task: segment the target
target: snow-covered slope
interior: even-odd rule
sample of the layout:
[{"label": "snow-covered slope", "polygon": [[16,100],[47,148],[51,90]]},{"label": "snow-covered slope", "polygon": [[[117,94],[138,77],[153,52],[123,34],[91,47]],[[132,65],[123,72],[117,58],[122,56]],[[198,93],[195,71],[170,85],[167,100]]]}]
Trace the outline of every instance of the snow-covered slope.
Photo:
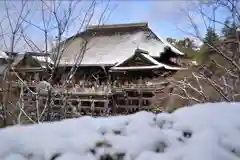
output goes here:
[{"label": "snow-covered slope", "polygon": [[0,130],[0,159],[15,160],[23,160],[27,159],[36,160],[93,160],[97,159],[102,160],[188,160],[240,160],[240,103],[216,103],[214,104],[200,104],[193,107],[186,107],[178,110],[171,114],[164,113],[156,115],[148,112],[140,112],[132,115],[103,118],[82,117],[82,118],[66,120],[59,122],[50,123],[26,126],[16,126]]}]

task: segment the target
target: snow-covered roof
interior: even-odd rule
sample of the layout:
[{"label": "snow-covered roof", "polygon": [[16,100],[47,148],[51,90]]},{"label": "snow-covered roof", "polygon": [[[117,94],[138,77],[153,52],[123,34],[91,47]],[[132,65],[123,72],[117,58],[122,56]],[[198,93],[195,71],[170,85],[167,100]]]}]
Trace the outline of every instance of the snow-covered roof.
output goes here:
[{"label": "snow-covered roof", "polygon": [[151,66],[139,66],[123,67],[111,67],[111,70],[135,70],[142,69],[140,70],[149,69],[153,69],[164,68],[170,70],[185,70],[185,68],[176,67],[172,67],[167,65],[161,64],[157,65]]},{"label": "snow-covered roof", "polygon": [[207,103],[205,104],[200,104],[190,107],[181,108],[170,114],[166,113],[154,114],[150,112],[139,112],[131,115],[107,117],[100,117],[96,118],[87,116],[55,122],[38,124],[23,126],[19,125],[3,129],[0,129],[0,157],[4,160],[38,160],[42,159],[51,160],[97,160],[101,159],[144,160],[216,160],[238,160],[240,157],[240,137],[239,130],[240,122],[239,118],[240,112],[240,103]]},{"label": "snow-covered roof", "polygon": [[143,54],[142,52],[142,55],[148,59],[153,63],[158,66],[160,67],[158,68],[163,68],[171,70],[184,70],[188,68],[179,67],[176,67],[161,63],[156,60],[148,54]]},{"label": "snow-covered roof", "polygon": [[1,51],[0,52],[0,59],[8,59],[9,58],[5,52]]},{"label": "snow-covered roof", "polygon": [[[173,51],[180,55],[183,55],[183,53],[179,51],[171,45],[158,37],[150,30],[141,30],[133,32],[127,32],[119,34],[105,35],[94,35],[87,38],[88,41],[85,54],[81,60],[81,65],[92,65],[97,64],[101,65],[110,64],[114,64],[118,63],[127,59],[134,54],[135,50],[139,48],[148,52],[149,52],[150,56],[155,57],[159,57],[162,52],[163,54],[165,47],[169,46]],[[75,64],[77,58],[76,58],[79,54],[81,50],[81,45],[83,41],[82,37],[77,37],[67,45],[63,54],[60,64],[64,65]]]},{"label": "snow-covered roof", "polygon": [[41,63],[48,63],[53,64],[54,63],[52,59],[48,56],[32,56],[33,58],[37,60]]},{"label": "snow-covered roof", "polygon": [[118,24],[112,24],[96,25],[89,25],[87,28],[87,30],[99,30],[108,29],[112,29],[116,30],[117,29],[136,28],[148,28],[148,23],[146,22],[141,22],[139,23],[134,23]]},{"label": "snow-covered roof", "polygon": [[15,57],[13,63],[12,61],[12,66],[16,66],[17,65],[22,61],[25,56],[29,56],[38,61],[41,66],[44,67],[45,67],[46,63],[46,62],[52,64],[54,63],[50,57],[49,56],[45,56],[43,53],[42,55],[40,54],[35,53],[37,54],[31,54],[28,52],[27,52],[23,54],[19,54]]},{"label": "snow-covered roof", "polygon": [[164,64],[159,62],[152,57],[148,54],[143,53],[139,53],[155,65],[149,66],[139,66],[123,67],[119,67],[119,65],[120,65],[124,62],[119,63],[112,67],[111,66],[111,70],[130,70],[145,69],[153,69],[164,68],[170,70],[183,70],[187,68],[177,67],[176,67]]}]

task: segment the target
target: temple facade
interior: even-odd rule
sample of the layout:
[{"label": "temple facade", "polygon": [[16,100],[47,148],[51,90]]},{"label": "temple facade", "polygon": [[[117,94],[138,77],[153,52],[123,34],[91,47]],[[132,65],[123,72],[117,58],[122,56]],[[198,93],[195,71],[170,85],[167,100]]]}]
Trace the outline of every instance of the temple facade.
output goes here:
[{"label": "temple facade", "polygon": [[[85,115],[106,115],[127,114],[142,110],[151,110],[156,107],[159,112],[164,111],[167,102],[168,96],[171,91],[171,84],[167,79],[180,70],[184,70],[184,54],[155,34],[149,27],[147,23],[138,23],[134,24],[125,24],[97,26],[91,26],[84,31],[67,39],[59,44],[47,54],[33,53],[29,52],[16,56],[12,64],[12,70],[17,73],[29,88],[24,87],[25,106],[35,106],[38,99],[38,105],[43,108],[46,103],[49,103],[51,111],[58,112],[53,119],[59,119],[64,111],[65,117],[71,117]],[[41,90],[37,89],[37,85],[41,82],[50,80],[51,78],[51,93],[47,90]],[[38,97],[31,96],[31,90],[40,93]],[[23,84],[16,77],[16,88]],[[51,98],[50,102],[47,101]]]}]

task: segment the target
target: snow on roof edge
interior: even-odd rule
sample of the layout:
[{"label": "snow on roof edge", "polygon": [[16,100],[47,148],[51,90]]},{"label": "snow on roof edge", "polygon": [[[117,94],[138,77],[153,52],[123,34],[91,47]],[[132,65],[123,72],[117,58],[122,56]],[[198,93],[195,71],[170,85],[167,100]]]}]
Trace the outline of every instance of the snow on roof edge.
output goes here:
[{"label": "snow on roof edge", "polygon": [[[163,66],[165,69],[174,70],[184,70],[188,68],[176,67],[170,66],[157,61],[158,60],[156,60],[149,55],[148,54],[144,54],[142,53],[143,56],[150,60],[150,61],[158,66]],[[158,67],[160,68],[162,67]]]},{"label": "snow on roof edge", "polygon": [[161,41],[167,46],[169,46],[172,50],[174,52],[180,55],[184,55],[186,54],[182,52],[175,47],[163,38],[160,36],[155,34],[155,32],[153,32],[153,30],[149,27],[151,26],[148,26],[149,30]]},{"label": "snow on roof edge", "polygon": [[114,70],[124,70],[124,69],[128,70],[143,69],[152,69],[163,68],[171,70],[185,70],[188,68],[176,67],[170,66],[159,62],[150,56],[150,55],[143,53],[140,54],[142,55],[154,64],[156,65],[150,66],[140,66],[124,67],[117,67],[126,61],[128,59],[134,56],[134,54],[130,57],[124,60],[123,62],[119,63],[118,63],[114,66],[109,69]]},{"label": "snow on roof edge", "polygon": [[45,64],[45,62],[49,63],[54,64],[53,60],[48,56],[32,56],[32,57],[40,62],[44,62]]},{"label": "snow on roof edge", "polygon": [[182,52],[175,47],[164,39],[165,38],[160,38],[159,36],[159,38],[166,46],[170,47],[172,51],[180,55],[184,55],[186,54]]},{"label": "snow on roof edge", "polygon": [[89,25],[86,30],[90,30],[101,29],[110,29],[115,28],[113,29],[118,28],[122,28],[137,27],[148,27],[148,23],[146,22],[141,22],[137,23],[133,23],[117,24],[112,24],[96,25]]},{"label": "snow on roof edge", "polygon": [[[79,67],[84,66],[112,66],[116,65],[116,63],[110,64],[83,64],[81,63],[77,66],[81,66]],[[58,67],[59,66],[61,67],[70,66],[68,67],[76,65],[76,63],[59,63]]]},{"label": "snow on roof edge", "polygon": [[123,67],[112,67],[109,69],[114,70],[129,70],[144,69],[153,69],[162,68],[162,66],[158,65],[155,65],[151,66],[137,66]]},{"label": "snow on roof edge", "polygon": [[0,51],[0,59],[9,59],[9,57],[4,51]]},{"label": "snow on roof edge", "polygon": [[149,55],[147,54],[141,53],[141,55],[142,55],[154,64],[157,65],[161,64],[160,63]]},{"label": "snow on roof edge", "polygon": [[175,67],[170,66],[163,64],[158,64],[160,65],[146,66],[139,66],[123,67],[112,67],[109,69],[114,70],[130,70],[145,69],[153,69],[164,68],[170,70],[187,70],[187,68]]}]

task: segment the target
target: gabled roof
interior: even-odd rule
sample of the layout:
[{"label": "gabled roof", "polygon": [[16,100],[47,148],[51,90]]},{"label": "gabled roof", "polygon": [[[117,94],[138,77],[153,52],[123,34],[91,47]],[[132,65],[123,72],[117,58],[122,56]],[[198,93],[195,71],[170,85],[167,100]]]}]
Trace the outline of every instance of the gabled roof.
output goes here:
[{"label": "gabled roof", "polygon": [[12,63],[12,67],[17,68],[17,67],[22,61],[23,60],[26,58],[28,58],[32,59],[35,63],[33,64],[37,64],[40,68],[41,67],[41,63],[36,59],[31,56],[30,56],[23,54],[19,54],[19,56],[18,54]]},{"label": "gabled roof", "polygon": [[38,60],[41,64],[46,63],[54,64],[52,63],[54,63],[52,59],[48,56],[31,56],[35,59]]},{"label": "gabled roof", "polygon": [[92,27],[80,34],[74,39],[72,37],[68,39],[69,41],[63,53],[63,56],[60,62],[61,65],[72,65],[76,63],[77,56],[80,52],[84,39],[86,39],[87,42],[85,54],[79,63],[82,65],[113,65],[120,62],[125,60],[132,56],[137,48],[148,51],[150,56],[154,57],[158,57],[164,52],[164,48],[168,46],[172,49],[172,51],[180,55],[184,54],[171,45],[155,35],[147,25],[142,23],[138,25],[136,24],[109,25],[96,28]]},{"label": "gabled roof", "polygon": [[[149,63],[150,61],[150,64],[155,65],[159,64],[158,63],[155,59],[148,55],[149,53],[146,51],[140,49],[136,49],[134,53],[136,53],[126,59],[122,60],[124,61],[119,62],[115,65],[113,66],[116,67],[122,67],[120,66],[124,65],[124,63],[128,61],[132,58],[136,56],[140,56],[143,57],[148,60]],[[150,57],[152,58],[149,58]]]},{"label": "gabled roof", "polygon": [[15,58],[12,64],[12,66],[15,66],[19,64],[24,58],[24,57],[28,56],[31,57],[39,63],[44,69],[46,61],[48,63],[53,64],[53,62],[49,56],[45,56],[47,55],[43,53],[27,52],[23,53],[25,54],[18,54]]},{"label": "gabled roof", "polygon": [[[145,51],[141,50],[142,51],[141,53],[139,49],[138,48],[135,52],[135,54],[139,54],[144,57],[150,62],[154,65],[146,66],[121,66],[123,63],[127,61],[128,60],[122,61],[124,62],[119,63],[109,69],[113,70],[137,70],[142,69],[140,70],[149,69],[153,69],[164,68],[170,70],[185,70],[186,68],[170,66],[159,62],[152,57]],[[134,55],[130,57],[129,58],[129,59],[133,57]]]}]

